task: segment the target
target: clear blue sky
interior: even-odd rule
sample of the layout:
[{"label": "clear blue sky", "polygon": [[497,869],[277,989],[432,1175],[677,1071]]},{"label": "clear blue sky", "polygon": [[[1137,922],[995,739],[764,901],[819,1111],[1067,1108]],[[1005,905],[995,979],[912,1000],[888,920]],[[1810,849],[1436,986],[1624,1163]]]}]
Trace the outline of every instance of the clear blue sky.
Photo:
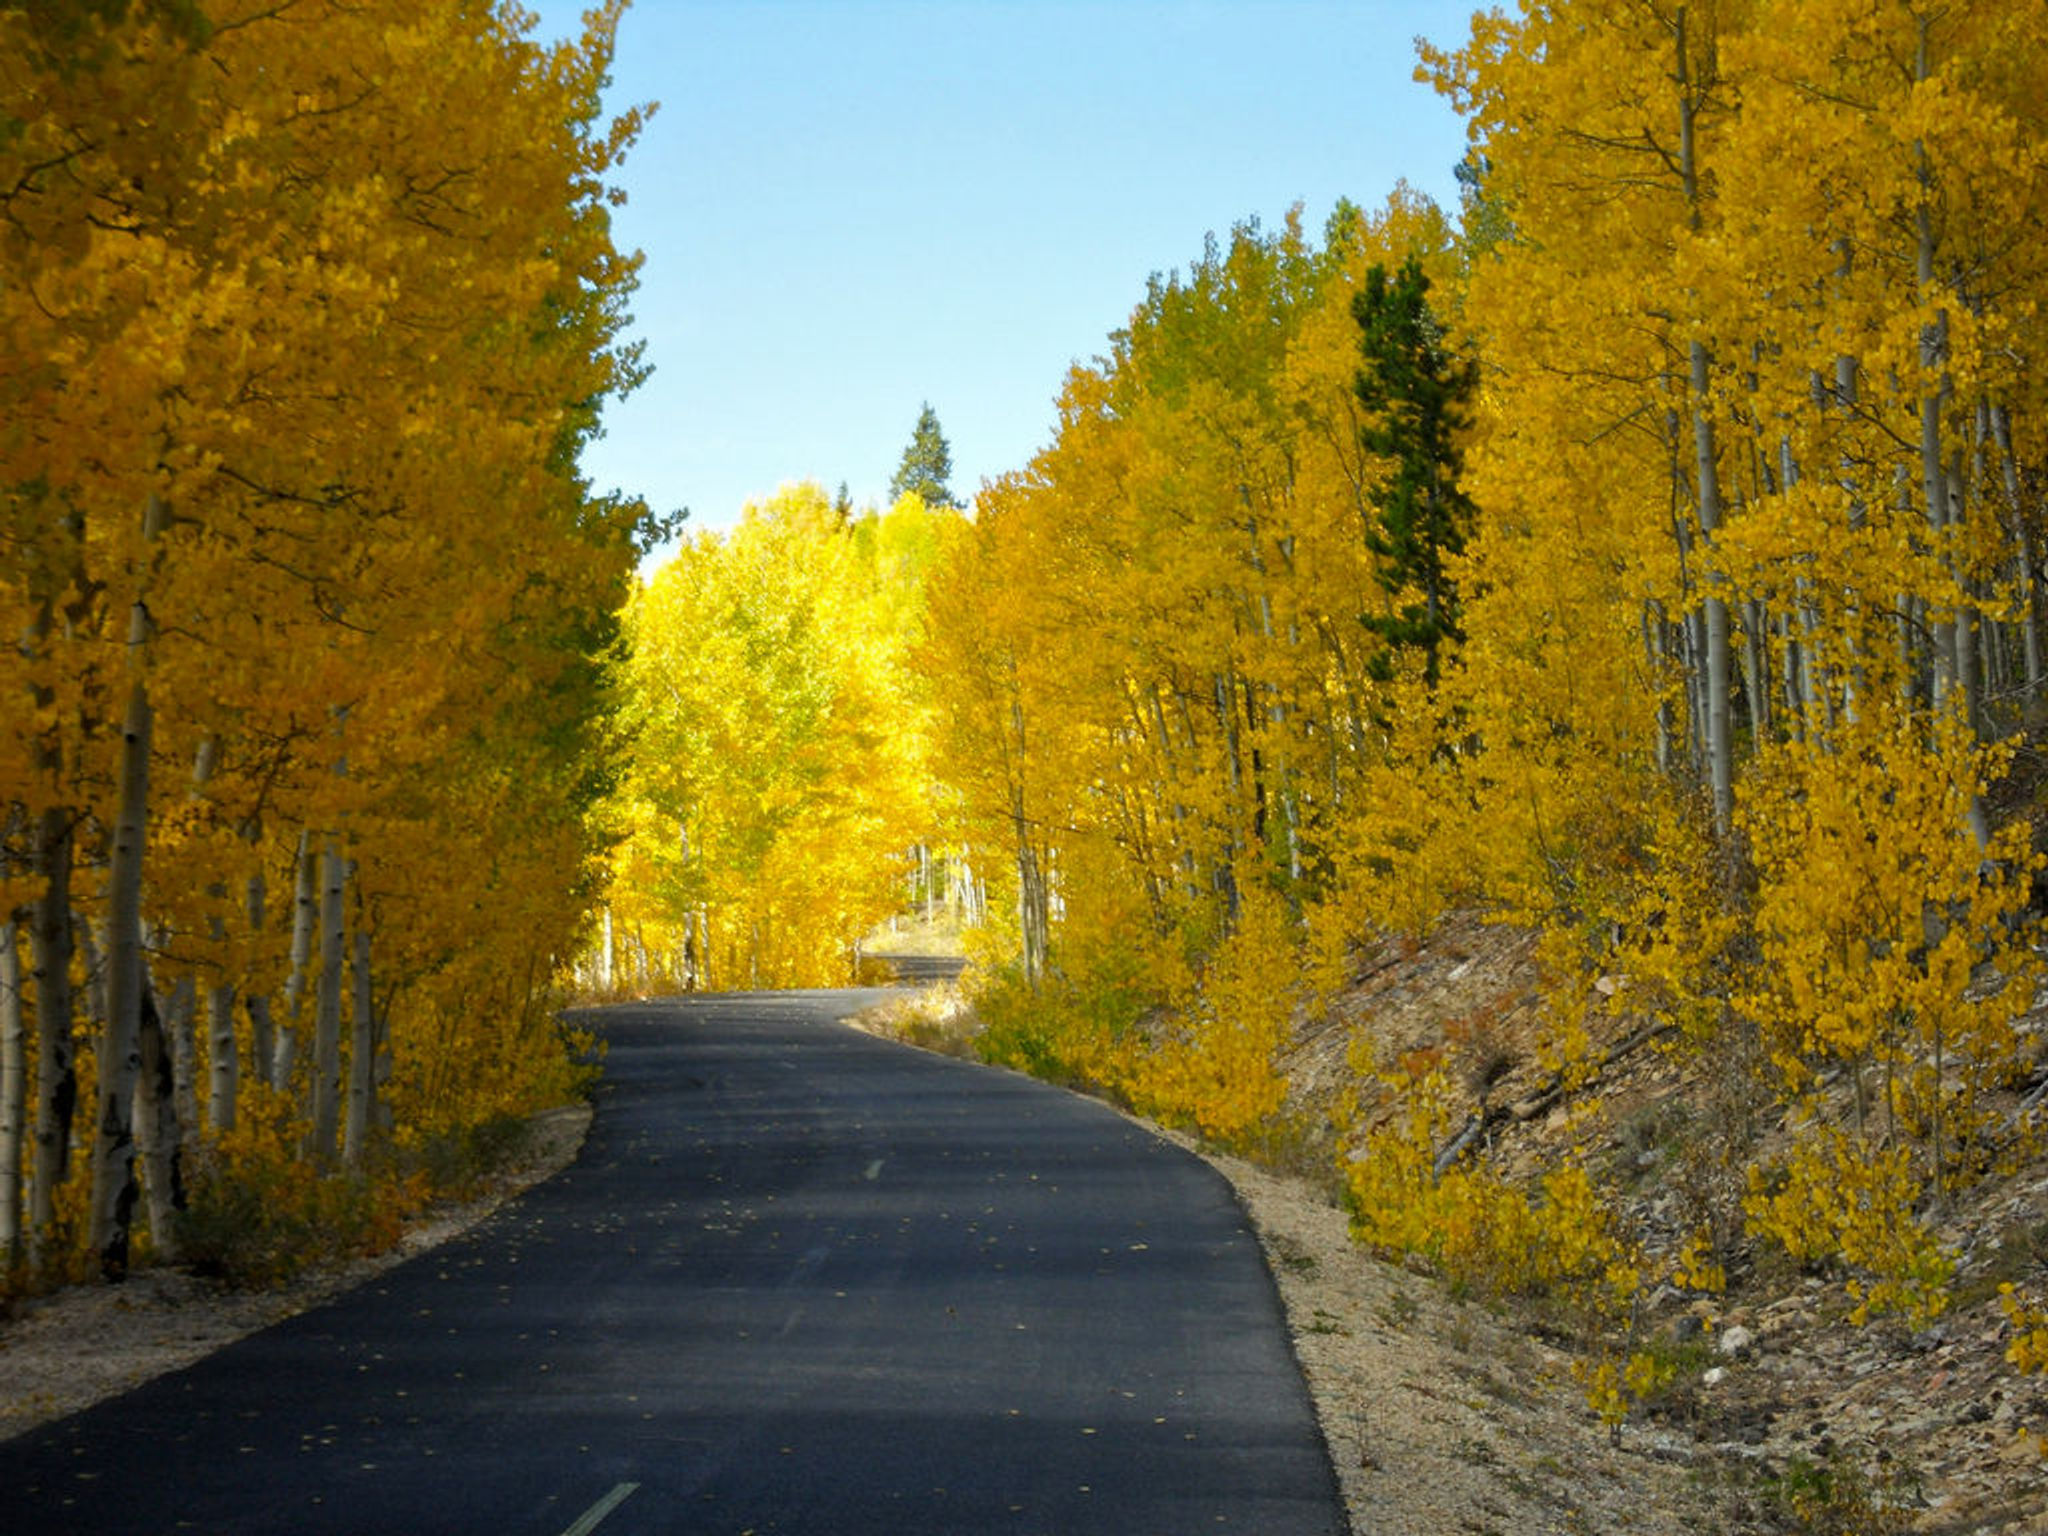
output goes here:
[{"label": "clear blue sky", "polygon": [[[1298,201],[1316,232],[1339,197],[1373,207],[1401,179],[1453,207],[1462,124],[1413,74],[1415,37],[1462,42],[1472,4],[1409,0],[637,0],[623,22],[609,101],[661,106],[618,178],[630,201],[615,217],[618,242],[647,256],[633,310],[655,374],[639,392],[607,411],[607,434],[584,461],[598,487],[642,494],[657,510],[688,505],[693,528],[723,527],[786,480],[845,481],[858,505],[880,503],[924,401],[936,409],[954,457],[953,489],[968,498],[985,478],[1022,466],[1051,436],[1055,400],[1070,364],[1097,356],[1143,295],[1146,279],[1197,258],[1205,236],[1255,216],[1270,228]],[[577,0],[541,0],[541,36],[575,30]]]}]

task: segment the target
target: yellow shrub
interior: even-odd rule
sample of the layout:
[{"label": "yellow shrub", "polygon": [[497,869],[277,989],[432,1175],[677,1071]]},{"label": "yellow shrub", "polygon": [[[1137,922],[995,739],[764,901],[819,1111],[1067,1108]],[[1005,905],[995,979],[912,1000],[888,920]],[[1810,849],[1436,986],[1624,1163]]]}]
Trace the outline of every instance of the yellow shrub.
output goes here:
[{"label": "yellow shrub", "polygon": [[1151,1053],[1132,1061],[1128,1088],[1135,1105],[1170,1122],[1191,1123],[1217,1141],[1239,1141],[1272,1119],[1285,1101],[1286,1082],[1278,1067],[1279,1054],[1288,1042],[1294,1009],[1307,1001],[1310,988],[1293,924],[1280,897],[1256,887],[1243,900],[1236,929],[1223,940]]},{"label": "yellow shrub", "polygon": [[1862,1273],[1849,1278],[1846,1288],[1857,1303],[1850,1317],[1859,1325],[1875,1314],[1901,1313],[1918,1326],[1945,1311],[1955,1261],[1913,1214],[1920,1192],[1906,1147],[1869,1147],[1839,1128],[1821,1127],[1806,1132],[1796,1143],[1780,1179],[1772,1180],[1753,1168],[1745,1208],[1755,1231],[1780,1243],[1790,1255],[1803,1261],[1838,1257]]},{"label": "yellow shrub", "polygon": [[2013,1331],[2013,1338],[2006,1353],[2006,1359],[2022,1373],[2048,1372],[2048,1308],[2035,1305],[2022,1297],[2010,1281],[2000,1286],[2001,1305]]},{"label": "yellow shrub", "polygon": [[1412,1077],[1382,1079],[1406,1093],[1403,1106],[1345,1168],[1355,1236],[1381,1251],[1423,1257],[1457,1286],[1488,1294],[1554,1297],[1587,1319],[1603,1322],[1621,1317],[1641,1285],[1641,1258],[1617,1231],[1616,1222],[1583,1162],[1568,1161],[1544,1174],[1534,1198],[1483,1167],[1461,1163],[1434,1174],[1435,1151],[1454,1131],[1449,1083],[1440,1063],[1419,1063]]},{"label": "yellow shrub", "polygon": [[279,1283],[306,1268],[352,1256],[386,1251],[399,1240],[404,1220],[424,1206],[430,1189],[421,1173],[388,1168],[377,1173],[320,1173],[299,1154],[306,1126],[286,1098],[254,1084],[245,1094],[236,1130],[210,1135],[194,1164],[188,1188],[188,1208],[180,1220],[181,1247],[187,1261],[236,1285],[258,1287]]}]

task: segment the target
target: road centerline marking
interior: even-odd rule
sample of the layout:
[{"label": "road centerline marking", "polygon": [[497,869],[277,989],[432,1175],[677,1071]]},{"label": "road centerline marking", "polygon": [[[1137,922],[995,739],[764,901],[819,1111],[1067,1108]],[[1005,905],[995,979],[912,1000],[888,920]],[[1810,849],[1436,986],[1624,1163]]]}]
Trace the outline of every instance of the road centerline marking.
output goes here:
[{"label": "road centerline marking", "polygon": [[634,1482],[623,1482],[616,1485],[563,1532],[561,1536],[589,1536],[603,1520],[641,1486]]}]

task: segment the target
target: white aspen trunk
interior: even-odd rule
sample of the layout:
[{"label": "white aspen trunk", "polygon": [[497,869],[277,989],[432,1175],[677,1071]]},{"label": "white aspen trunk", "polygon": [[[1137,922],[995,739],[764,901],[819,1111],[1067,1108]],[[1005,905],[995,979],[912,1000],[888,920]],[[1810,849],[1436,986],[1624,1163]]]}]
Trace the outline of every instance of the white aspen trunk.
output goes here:
[{"label": "white aspen trunk", "polygon": [[1770,728],[1770,698],[1767,636],[1768,618],[1762,602],[1750,601],[1744,605],[1742,664],[1754,748],[1768,736]]},{"label": "white aspen trunk", "polygon": [[2042,674],[2042,650],[2040,630],[2037,559],[2031,524],[2026,512],[2013,446],[2009,410],[2003,405],[1992,407],[1991,425],[2000,460],[2001,477],[2019,557],[2018,587],[2022,605],[2021,628],[2027,695],[2030,700],[2039,692]]},{"label": "white aspen trunk", "polygon": [[229,1131],[235,1128],[238,1114],[239,1057],[234,1016],[235,987],[222,983],[208,990],[208,1047],[209,1085],[207,1123],[212,1130]]},{"label": "white aspen trunk", "polygon": [[1723,512],[1714,428],[1707,407],[1712,365],[1705,346],[1696,341],[1690,347],[1696,487],[1703,552],[1710,563],[1705,576],[1709,591],[1704,604],[1704,742],[1716,835],[1725,843],[1732,833],[1733,809],[1731,670],[1728,609],[1725,599],[1712,589],[1721,580],[1711,565],[1713,536],[1720,526]]},{"label": "white aspen trunk", "polygon": [[270,1063],[271,1086],[279,1092],[288,1091],[296,1062],[304,997],[318,915],[318,865],[309,830],[301,830],[295,865],[293,923],[289,970],[285,990],[285,1021],[276,1031],[275,1053]]},{"label": "white aspen trunk", "polygon": [[1986,700],[1998,698],[2006,692],[2010,679],[2008,654],[2009,646],[2007,627],[1996,619],[1987,620],[1979,611],[1978,650],[1980,661],[1980,681],[1981,697]]},{"label": "white aspen trunk", "polygon": [[[1730,688],[1729,617],[1725,599],[1717,589],[1722,581],[1713,564],[1712,544],[1724,517],[1716,439],[1710,409],[1712,360],[1704,342],[1694,338],[1688,347],[1689,387],[1698,516],[1704,571],[1704,738],[1715,832],[1725,847],[1733,832],[1732,730]],[[1676,68],[1680,121],[1680,174],[1691,227],[1697,233],[1703,222],[1693,78],[1685,7],[1680,6],[1675,17]]]},{"label": "white aspen trunk", "polygon": [[340,1044],[344,961],[344,904],[348,869],[335,839],[329,837],[322,857],[319,914],[319,971],[316,979],[312,1098],[311,1154],[317,1163],[331,1163],[335,1157],[340,1126],[341,1064]]},{"label": "white aspen trunk", "polygon": [[1707,647],[1704,611],[1695,611],[1684,616],[1681,632],[1683,641],[1682,651],[1688,703],[1688,748],[1689,760],[1699,782],[1707,780],[1709,759],[1708,716],[1705,657]]},{"label": "white aspen trunk", "polygon": [[1227,926],[1234,928],[1239,915],[1238,866],[1244,854],[1241,838],[1247,801],[1240,734],[1235,700],[1238,684],[1234,673],[1213,675],[1214,705],[1218,723],[1224,740],[1231,798],[1232,821],[1223,864],[1214,872],[1213,888],[1224,897]]},{"label": "white aspen trunk", "polygon": [[[1655,765],[1660,775],[1668,776],[1671,770],[1673,722],[1670,700],[1660,699],[1654,714]],[[1641,613],[1640,624],[1645,653],[1646,670],[1654,677],[1661,671],[1664,659],[1660,644],[1661,621],[1653,602],[1645,602]]]},{"label": "white aspen trunk", "polygon": [[36,992],[37,1054],[34,1154],[29,1190],[28,1245],[30,1269],[40,1272],[47,1258],[45,1246],[54,1227],[57,1190],[68,1175],[78,1088],[75,1066],[74,1007],[70,976],[74,934],[69,896],[74,834],[68,810],[52,807],[43,811],[37,830],[36,863],[40,887],[31,918],[30,945],[32,976]]},{"label": "white aspen trunk", "polygon": [[[1965,597],[1956,612],[1954,621],[1955,675],[1964,719],[1973,736],[1981,738],[1983,734],[1983,689],[1980,671],[1979,638],[1980,615],[1974,603],[1968,600],[1970,584],[1967,572],[1959,569],[1955,578]],[[1960,523],[1966,518],[1967,500],[1958,462],[1952,460],[1944,473],[1947,489],[1946,503],[1951,520]]]},{"label": "white aspen trunk", "polygon": [[598,982],[601,996],[609,997],[614,989],[616,965],[614,918],[610,905],[601,906],[601,944],[599,953]]},{"label": "white aspen trunk", "polygon": [[[1946,373],[1948,316],[1945,308],[1936,308],[1932,319],[1922,328],[1919,346],[1922,375],[1939,375],[1932,389],[1924,386],[1920,401],[1919,454],[1926,523],[1938,541],[1951,521],[1947,476],[1942,457],[1942,424],[1944,404],[1952,386]],[[1932,210],[1932,172],[1924,146],[1916,142],[1915,151],[1922,196],[1915,212],[1917,287],[1924,302],[1931,297],[1935,282],[1937,253]],[[1933,622],[1932,691],[1935,708],[1944,705],[1957,682],[1956,624],[1951,616]],[[1927,21],[1922,18],[1916,81],[1927,79]]]},{"label": "white aspen trunk", "polygon": [[[61,804],[45,805],[33,823],[31,867],[38,894],[27,910],[30,979],[36,990],[36,1076],[25,1235],[16,1214],[16,1242],[0,1246],[0,1256],[10,1268],[25,1255],[30,1274],[41,1274],[54,1224],[56,1191],[68,1171],[77,1089],[71,977],[72,937],[69,886],[72,862],[72,811]],[[54,623],[54,581],[31,579],[30,613],[19,640],[23,658],[38,657]],[[41,733],[34,752],[37,783],[44,793],[56,795],[65,781],[63,741],[56,731]],[[37,712],[54,711],[57,695],[49,684],[33,684],[28,695]],[[19,954],[10,942],[7,963],[15,967],[13,1017],[18,1024],[21,1014]],[[12,1205],[20,1186],[19,1152],[16,1169],[0,1196]],[[58,520],[62,531],[82,535],[82,523],[75,512]],[[20,1112],[25,1130],[31,1107],[23,1102]],[[10,929],[19,924],[22,913],[11,914]],[[0,1079],[6,1076],[5,1060],[0,1060]]]},{"label": "white aspen trunk", "polygon": [[185,1205],[182,1171],[182,1124],[175,1078],[175,1042],[181,1017],[189,1023],[196,994],[191,978],[182,978],[161,1008],[145,969],[138,1033],[139,1072],[135,1086],[134,1117],[137,1144],[143,1161],[143,1187],[148,1225],[159,1261],[175,1262],[178,1256],[176,1222]]},{"label": "white aspen trunk", "polygon": [[23,1157],[26,1141],[27,1113],[26,1030],[22,998],[23,984],[19,945],[20,917],[11,911],[0,922],[0,1277],[8,1273],[19,1263],[23,1253]]},{"label": "white aspen trunk", "polygon": [[1810,730],[1832,728],[1833,720],[1833,704],[1827,690],[1827,679],[1824,667],[1816,661],[1814,637],[1819,627],[1819,618],[1812,603],[1802,605],[1800,621],[1802,629],[1800,644],[1799,699],[1801,710]]},{"label": "white aspen trunk", "polygon": [[352,1004],[348,1102],[342,1160],[351,1168],[362,1167],[374,1118],[376,1050],[376,1020],[371,964],[371,936],[366,925],[359,925],[354,935],[352,962]]},{"label": "white aspen trunk", "polygon": [[1782,666],[1783,708],[1794,740],[1806,741],[1817,725],[1811,690],[1812,684],[1806,648],[1802,639],[1803,628],[1808,621],[1805,615],[1806,604],[1802,600],[1797,606],[1797,616],[1789,612],[1783,619],[1782,648]]},{"label": "white aspen trunk", "polygon": [[[251,1024],[250,1048],[248,1055],[249,1070],[265,1081],[273,1059],[274,1037],[268,996],[251,993],[244,1000],[244,1007]],[[259,870],[249,877],[246,888],[246,908],[249,933],[259,939],[265,928],[267,912],[267,880]],[[237,1089],[241,1073],[237,1067]]]},{"label": "white aspen trunk", "polygon": [[1016,815],[1017,855],[1021,957],[1026,984],[1035,988],[1044,978],[1047,966],[1049,942],[1049,914],[1042,868],[1021,812]]},{"label": "white aspen trunk", "polygon": [[[151,619],[140,589],[131,605],[127,656],[131,680],[122,733],[116,821],[107,877],[107,981],[106,1014],[98,1060],[92,1190],[88,1229],[91,1248],[106,1279],[125,1278],[129,1257],[129,1233],[136,1196],[132,1104],[141,1063],[139,1050],[144,981],[142,921],[142,884],[146,853],[153,715],[146,674]],[[160,498],[150,495],[145,513],[144,542],[154,543],[165,513]]]},{"label": "white aspen trunk", "polygon": [[173,1089],[180,1129],[196,1127],[200,1122],[197,1082],[197,985],[190,975],[180,978],[164,1017],[167,1047],[170,1053]]}]

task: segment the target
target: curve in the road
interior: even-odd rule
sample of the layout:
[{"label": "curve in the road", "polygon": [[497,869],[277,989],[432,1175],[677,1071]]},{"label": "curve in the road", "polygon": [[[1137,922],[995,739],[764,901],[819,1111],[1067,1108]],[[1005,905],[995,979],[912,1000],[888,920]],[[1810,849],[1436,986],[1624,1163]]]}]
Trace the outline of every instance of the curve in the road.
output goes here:
[{"label": "curve in the road", "polygon": [[649,1532],[960,1533],[1339,1533],[1342,1505],[1261,1257],[1229,1187],[1206,1166],[1098,1105],[1017,1077],[902,1049],[829,1022],[861,998],[839,993],[738,996],[624,1006],[594,1014],[609,1050],[591,1137],[578,1163],[468,1235],[340,1299],[116,1401],[0,1446],[0,1530],[16,1536],[64,1532],[474,1532],[626,1536]]}]

